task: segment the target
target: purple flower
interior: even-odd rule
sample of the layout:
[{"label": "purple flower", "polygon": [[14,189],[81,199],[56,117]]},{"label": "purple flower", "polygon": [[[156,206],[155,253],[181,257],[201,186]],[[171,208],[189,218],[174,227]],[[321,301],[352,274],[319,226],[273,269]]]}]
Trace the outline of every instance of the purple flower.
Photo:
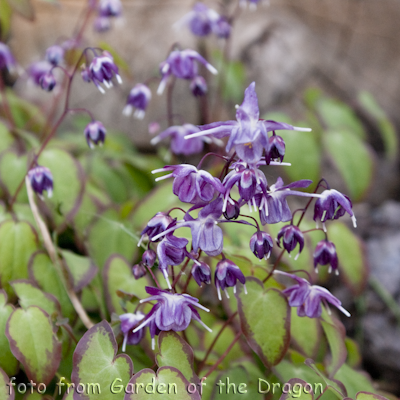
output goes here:
[{"label": "purple flower", "polygon": [[103,144],[105,140],[106,130],[102,123],[98,121],[91,121],[86,127],[84,131],[84,133],[88,146],[93,149],[95,144],[96,145],[101,145]]},{"label": "purple flower", "polygon": [[131,90],[127,99],[127,103],[123,110],[123,114],[127,116],[131,115],[134,108],[136,109],[134,113],[134,117],[138,119],[143,119],[145,112],[147,108],[152,95],[150,90],[147,85],[141,84],[136,84],[132,90]]},{"label": "purple flower", "polygon": [[102,82],[107,89],[113,86],[112,79],[114,75],[120,85],[122,83],[122,79],[118,74],[118,67],[116,66],[110,53],[103,51],[102,56],[98,56],[94,57],[88,68],[89,73],[89,77],[94,83],[101,93],[105,93],[104,89],[100,85]]},{"label": "purple flower", "polygon": [[123,334],[124,338],[122,346],[122,350],[124,353],[127,345],[135,345],[139,343],[144,336],[144,329],[140,329],[133,332],[133,328],[146,316],[140,312],[134,313],[128,313],[120,315],[119,318],[121,322],[121,330]]},{"label": "purple flower", "polygon": [[267,233],[262,231],[258,231],[251,237],[250,242],[250,248],[254,255],[261,260],[262,258],[269,259],[270,255],[273,245],[273,241],[271,236]]},{"label": "purple flower", "polygon": [[8,46],[0,41],[0,70],[2,70],[6,68],[10,71],[12,71],[15,67],[16,63],[14,58]]},{"label": "purple flower", "polygon": [[327,307],[329,312],[328,303],[332,304],[347,316],[351,315],[341,306],[341,302],[326,289],[320,286],[312,285],[306,280],[295,275],[279,271],[275,271],[276,274],[284,275],[296,280],[297,284],[290,287],[281,292],[288,297],[289,305],[292,307],[298,307],[297,314],[301,317],[306,316],[310,318],[317,318],[321,316],[322,311],[321,302]]},{"label": "purple flower", "polygon": [[271,137],[269,137],[268,144],[268,148],[266,152],[266,160],[267,164],[270,164],[271,160],[280,159],[280,162],[282,162],[285,154],[285,143],[283,139],[279,136],[275,135],[275,131]]},{"label": "purple flower", "polygon": [[205,80],[202,76],[198,75],[199,76],[194,77],[191,82],[190,85],[190,89],[195,97],[199,97],[205,95],[207,92],[207,84]]},{"label": "purple flower", "polygon": [[198,75],[198,66],[196,62],[203,64],[212,74],[217,74],[217,70],[203,58],[200,54],[193,50],[188,49],[180,51],[178,50],[172,51],[166,60],[160,64],[160,70],[162,77],[157,93],[162,94],[169,76],[173,75],[177,78],[191,80]]},{"label": "purple flower", "polygon": [[122,6],[120,0],[100,0],[99,7],[99,16],[102,17],[116,17],[121,15],[122,10]]},{"label": "purple flower", "polygon": [[58,45],[53,45],[46,50],[46,54],[45,56],[46,60],[54,66],[56,66],[60,64],[63,60],[64,54],[64,48]]},{"label": "purple flower", "polygon": [[56,81],[54,76],[52,72],[50,71],[41,76],[40,81],[40,85],[42,89],[48,92],[52,91],[56,85]]},{"label": "purple flower", "polygon": [[217,138],[230,137],[226,149],[227,153],[234,148],[240,159],[249,164],[255,164],[262,158],[263,150],[268,151],[268,142],[269,144],[268,132],[282,129],[287,130],[310,131],[308,128],[298,128],[285,123],[281,123],[269,120],[259,120],[259,114],[258,99],[255,90],[255,81],[245,90],[244,100],[241,106],[237,106],[236,115],[237,121],[216,122],[200,127],[201,132],[196,133],[186,136],[186,139],[207,135],[212,135]]},{"label": "purple flower", "polygon": [[132,268],[132,273],[135,279],[137,280],[141,278],[146,275],[146,267],[142,264],[144,263],[138,263],[140,264],[135,264]]},{"label": "purple flower", "polygon": [[154,239],[154,237],[165,231],[170,224],[175,220],[167,214],[163,212],[157,212],[155,216],[151,218],[147,225],[141,233],[141,238],[138,244],[139,247],[143,239],[146,234],[150,240],[155,241],[159,241]]},{"label": "purple flower", "polygon": [[137,332],[145,326],[154,323],[153,327],[149,326],[152,339],[152,347],[154,350],[154,337],[157,333],[157,329],[160,331],[168,331],[172,330],[177,332],[185,330],[188,326],[192,319],[196,320],[211,333],[211,329],[202,322],[198,312],[195,307],[199,308],[209,313],[207,308],[199,304],[197,299],[187,294],[174,294],[167,291],[150,287],[146,287],[146,292],[152,296],[148,298],[140,300],[140,303],[154,301],[158,301],[147,315],[144,322],[134,329],[133,333]]},{"label": "purple flower", "polygon": [[52,196],[53,186],[53,177],[50,170],[47,167],[37,166],[29,171],[27,175],[31,186],[34,191],[42,198],[43,191],[46,191],[49,198]]},{"label": "purple flower", "polygon": [[162,177],[156,178],[156,181],[162,180],[170,177],[174,177],[173,188],[173,193],[183,202],[196,204],[203,202],[210,202],[213,198],[216,191],[224,194],[224,188],[219,179],[214,177],[209,173],[203,170],[197,170],[197,168],[189,164],[166,166],[163,168],[151,171],[153,173],[173,171],[171,173]]},{"label": "purple flower", "polygon": [[153,250],[149,249],[145,251],[142,256],[142,261],[144,265],[149,267],[152,268],[155,262],[156,258],[157,257],[155,252]]},{"label": "purple flower", "polygon": [[172,126],[165,130],[151,140],[151,144],[155,145],[162,140],[168,137],[172,137],[171,144],[171,151],[175,154],[179,155],[180,154],[186,155],[186,156],[202,152],[204,146],[204,142],[203,138],[196,138],[188,141],[184,139],[186,135],[191,134],[189,133],[199,132],[199,129],[195,126],[191,124],[185,124],[181,126]]},{"label": "purple flower", "polygon": [[215,35],[219,38],[225,39],[229,38],[231,31],[232,28],[227,18],[223,16],[220,16],[217,21],[213,24],[213,31]]},{"label": "purple flower", "polygon": [[240,0],[240,4],[239,2],[240,7],[245,8],[249,3],[249,6],[250,10],[254,10],[253,11],[257,9],[257,4],[261,2],[263,0]]},{"label": "purple flower", "polygon": [[353,226],[356,227],[356,219],[352,210],[352,203],[350,199],[346,196],[334,189],[329,189],[331,190],[326,190],[321,193],[320,198],[316,201],[314,209],[314,222],[319,220],[323,223],[329,219],[337,219],[345,214],[346,211],[350,215],[353,222]]},{"label": "purple flower", "polygon": [[202,283],[209,284],[211,283],[211,270],[209,266],[205,262],[199,261],[201,262],[195,261],[194,265],[193,265],[191,273],[197,284],[201,287]]},{"label": "purple flower", "polygon": [[297,226],[291,225],[287,225],[282,227],[278,234],[277,241],[278,246],[281,247],[281,238],[282,240],[282,245],[285,250],[289,253],[294,250],[298,243],[299,246],[299,252],[295,259],[297,259],[304,247],[304,237],[302,232]]},{"label": "purple flower", "polygon": [[238,218],[240,213],[240,208],[238,202],[234,200],[229,197],[227,202],[225,211],[223,213],[224,217],[228,220],[234,220]]},{"label": "purple flower", "polygon": [[338,259],[335,246],[332,242],[325,240],[321,240],[317,245],[313,254],[314,263],[314,267],[317,271],[317,264],[324,265],[329,264],[329,274],[333,269],[338,276],[339,271],[338,270]]},{"label": "purple flower", "polygon": [[34,63],[30,65],[28,72],[28,75],[37,86],[41,86],[41,81],[44,75],[50,72],[53,67],[54,66],[47,61],[40,61]]},{"label": "purple flower", "polygon": [[94,20],[93,26],[94,30],[99,33],[108,31],[109,30],[111,26],[111,22],[109,17],[105,17],[99,16]]},{"label": "purple flower", "polygon": [[[238,266],[228,259],[224,258],[217,263],[215,274],[215,284],[217,288],[219,301],[221,297],[220,289],[224,291],[227,297],[230,298],[226,289],[228,287],[234,287],[234,294],[236,291],[236,287],[237,281],[245,285],[246,280],[242,272]],[[247,294],[246,287],[244,286],[245,293]]]}]

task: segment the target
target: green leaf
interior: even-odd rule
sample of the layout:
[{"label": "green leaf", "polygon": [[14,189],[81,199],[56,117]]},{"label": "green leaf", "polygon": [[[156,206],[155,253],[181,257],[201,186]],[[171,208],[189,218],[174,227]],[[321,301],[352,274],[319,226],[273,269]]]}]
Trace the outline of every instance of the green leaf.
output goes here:
[{"label": "green leaf", "polygon": [[21,15],[23,17],[31,21],[35,20],[35,15],[33,7],[30,0],[7,0],[10,5],[14,11]]},{"label": "green leaf", "polygon": [[372,393],[364,391],[359,391],[361,392],[358,392],[355,398],[357,400],[388,400],[386,397]]},{"label": "green leaf", "polygon": [[29,306],[35,306],[39,307],[51,316],[55,314],[61,315],[61,310],[60,305],[58,301],[53,295],[46,293],[42,292],[39,288],[35,287],[32,283],[27,280],[16,280],[11,283],[11,285],[19,299],[19,303],[22,308],[26,310]]},{"label": "green leaf", "polygon": [[14,355],[22,364],[29,379],[31,379],[35,382],[40,382],[47,385],[52,379],[58,368],[61,357],[61,344],[56,338],[49,316],[42,310],[34,305],[24,310],[19,308],[12,313],[7,323],[6,331],[6,335],[10,343],[11,349]]},{"label": "green leaf", "polygon": [[[5,188],[9,194],[10,197],[14,195],[18,186],[24,179],[27,172],[27,159],[26,155],[22,156],[17,155],[14,151],[7,151],[2,154],[0,161],[0,179]],[[17,202],[27,202],[27,194],[25,186],[24,186],[17,196]]]},{"label": "green leaf", "polygon": [[117,212],[111,209],[100,215],[96,222],[93,223],[88,235],[88,244],[89,254],[99,268],[102,270],[106,261],[112,254],[118,254],[129,260],[132,260],[137,250],[138,237],[120,220]]},{"label": "green leaf", "polygon": [[365,193],[372,181],[373,169],[372,153],[366,143],[356,136],[353,135],[346,130],[331,130],[326,132],[323,137],[324,148],[330,155],[332,160],[347,186],[351,198],[354,202],[360,200]]},{"label": "green leaf", "polygon": [[46,203],[53,212],[53,216],[58,226],[71,220],[79,208],[82,199],[84,188],[84,179],[82,167],[69,153],[60,149],[50,149],[44,151],[39,158],[38,164],[49,168],[53,175],[54,185],[53,195],[51,199],[46,199]]},{"label": "green leaf", "polygon": [[33,253],[37,250],[38,246],[36,233],[31,226],[26,222],[16,222],[7,220],[0,224],[0,275],[1,285],[5,290],[11,300],[15,299],[15,295],[9,284],[10,281],[18,279],[28,279],[28,271],[27,267],[29,259]]},{"label": "green leaf", "polygon": [[173,331],[169,331],[167,332],[161,332],[158,340],[160,353],[156,355],[156,362],[159,367],[168,366],[174,367],[179,370],[188,381],[198,385],[200,382],[199,377],[195,374],[193,366],[193,351],[186,341],[181,338],[178,334]]},{"label": "green leaf", "polygon": [[0,368],[0,389],[1,387],[0,398],[2,400],[14,400],[15,398],[15,390],[14,390],[9,386],[6,385],[11,381],[3,369]]},{"label": "green leaf", "polygon": [[103,273],[103,280],[105,287],[105,293],[107,306],[110,313],[115,312],[119,314],[125,313],[120,303],[120,299],[117,294],[117,290],[127,292],[132,294],[140,299],[146,298],[147,294],[145,290],[145,286],[150,284],[146,276],[137,280],[133,277],[131,269],[132,268],[124,258],[118,255],[112,255],[107,261]]},{"label": "green leaf", "polygon": [[191,395],[188,391],[189,385],[194,388],[195,386],[189,383],[180,371],[173,367],[162,367],[158,369],[157,374],[151,369],[144,369],[135,374],[129,382],[125,389],[127,393],[124,398],[124,400],[194,400],[200,400],[201,398],[198,392],[198,387],[196,387],[196,391]]},{"label": "green leaf", "polygon": [[338,221],[329,224],[328,230],[329,238],[335,244],[339,261],[339,265],[340,275],[343,275],[344,281],[349,287],[355,295],[360,295],[366,287],[368,276],[367,260],[365,256],[366,253],[362,242],[346,225]]},{"label": "green leaf", "polygon": [[72,279],[74,290],[78,292],[79,291],[90,283],[99,270],[88,257],[81,256],[69,251],[65,250],[60,252],[61,253],[67,265],[68,270]]},{"label": "green leaf", "polygon": [[347,351],[347,357],[346,364],[353,368],[358,367],[360,366],[362,358],[358,344],[354,339],[347,337],[345,339],[345,343]]},{"label": "green leaf", "polygon": [[291,311],[291,338],[297,349],[306,356],[309,357],[314,358],[319,348],[321,337],[321,325],[319,319],[315,318],[299,317],[297,314],[297,308],[292,306]]},{"label": "green leaf", "polygon": [[[4,123],[0,121],[0,152],[1,152],[9,148],[13,144],[14,140],[13,136],[12,136],[7,127]],[[3,25],[3,21],[2,23],[3,17],[2,12],[5,5],[7,5],[8,4],[4,0],[0,0],[0,22],[2,27]]]},{"label": "green leaf", "polygon": [[366,391],[370,392],[374,390],[370,380],[365,373],[359,372],[352,369],[347,364],[343,364],[340,368],[335,375],[335,379],[339,380],[345,385],[347,392],[348,397],[355,398],[358,391]]},{"label": "green leaf", "polygon": [[314,394],[312,389],[312,385],[301,379],[297,378],[292,378],[284,385],[287,385],[287,393],[283,393],[279,400],[290,400],[294,399],[307,400],[314,400]]},{"label": "green leaf", "polygon": [[347,351],[345,343],[345,329],[342,323],[337,319],[328,313],[324,307],[321,319],[321,324],[324,331],[329,344],[330,349],[331,353],[331,360],[327,368],[328,373],[329,371],[329,377],[333,377],[338,370],[344,363],[346,359],[347,355]]},{"label": "green leaf", "polygon": [[290,338],[290,308],[284,295],[275,289],[269,289],[264,292],[264,286],[258,279],[250,277],[246,279],[247,294],[245,294],[242,285],[239,285],[236,295],[238,302],[238,309],[241,321],[242,331],[246,338],[249,345],[267,367],[277,364],[283,357],[288,349]]},{"label": "green leaf", "polygon": [[44,291],[51,294],[57,298],[60,304],[62,313],[63,316],[71,320],[75,319],[76,312],[70,300],[67,292],[62,281],[58,274],[54,265],[46,253],[42,251],[33,254],[29,262],[28,268],[29,274],[29,278],[33,281]]},{"label": "green leaf", "polygon": [[0,357],[0,366],[4,371],[4,372],[10,376],[12,376],[16,374],[19,368],[19,364],[17,360],[13,355],[10,349],[9,343],[5,334],[5,330],[7,321],[9,317],[12,313],[14,309],[13,305],[7,304],[7,295],[4,290],[0,290],[0,350],[1,348]]},{"label": "green leaf", "polygon": [[112,383],[116,380],[123,385],[127,384],[133,372],[133,365],[131,359],[125,354],[121,354],[117,356],[117,344],[112,330],[107,321],[103,321],[95,325],[86,332],[77,345],[74,354],[73,359],[74,365],[71,378],[76,387],[84,385],[85,391],[81,394],[75,390],[74,395],[74,400],[81,400],[94,399],[98,400],[115,399],[123,399],[123,392],[118,397],[110,390]]}]

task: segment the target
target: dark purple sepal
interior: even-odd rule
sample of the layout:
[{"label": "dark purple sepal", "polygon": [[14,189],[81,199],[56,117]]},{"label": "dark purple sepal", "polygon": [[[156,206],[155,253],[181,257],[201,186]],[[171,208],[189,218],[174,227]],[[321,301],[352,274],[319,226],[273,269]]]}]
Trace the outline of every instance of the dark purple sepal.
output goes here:
[{"label": "dark purple sepal", "polygon": [[[280,248],[282,244],[282,247],[289,253],[294,250],[294,248],[299,244],[299,255],[304,247],[304,236],[301,230],[297,226],[291,225],[287,225],[282,227],[278,234],[277,239],[277,243]],[[280,242],[282,238],[282,243]]]},{"label": "dark purple sepal", "polygon": [[[229,220],[234,220],[238,218],[240,213],[240,207],[238,202],[234,200],[230,199],[229,198],[226,205],[226,209],[223,214],[226,219]],[[233,201],[233,204],[230,202]]]},{"label": "dark purple sepal", "polygon": [[145,276],[147,272],[145,265],[142,263],[138,263],[140,264],[135,264],[132,268],[132,273],[134,277],[136,280],[141,278]]},{"label": "dark purple sepal", "polygon": [[106,134],[106,130],[103,124],[99,121],[92,121],[85,127],[84,132],[84,133],[88,146],[93,149],[95,145],[103,145],[105,138]]},{"label": "dark purple sepal", "polygon": [[228,259],[224,258],[217,263],[214,279],[217,288],[219,300],[221,300],[220,288],[227,294],[225,289],[228,287],[235,287],[238,281],[243,284],[247,281],[242,272],[238,266],[234,263]]},{"label": "dark purple sepal", "polygon": [[201,288],[202,284],[202,283],[209,284],[211,283],[211,270],[209,266],[205,263],[201,261],[199,262],[195,262],[193,266],[191,271],[192,275],[196,282]]},{"label": "dark purple sepal", "polygon": [[29,171],[27,175],[31,185],[32,189],[40,196],[42,196],[44,191],[48,192],[47,193],[48,197],[52,197],[53,187],[53,177],[50,170],[47,167],[38,166],[33,168]]},{"label": "dark purple sepal", "polygon": [[269,138],[268,143],[268,148],[266,152],[266,160],[267,164],[270,164],[271,160],[274,160],[279,159],[281,163],[282,162],[285,154],[285,143],[281,136],[274,135]]},{"label": "dark purple sepal", "polygon": [[144,265],[150,267],[150,268],[153,267],[154,264],[157,257],[157,256],[154,250],[149,249],[145,251],[142,256],[142,261]]},{"label": "dark purple sepal", "polygon": [[314,264],[314,268],[316,269],[318,265],[330,265],[329,272],[333,271],[338,275],[338,259],[334,243],[326,240],[321,240],[317,245],[313,254]]},{"label": "dark purple sepal", "polygon": [[273,245],[273,240],[271,236],[267,233],[262,231],[258,231],[251,237],[250,242],[250,248],[254,255],[261,260],[261,259],[265,258],[269,258]]}]

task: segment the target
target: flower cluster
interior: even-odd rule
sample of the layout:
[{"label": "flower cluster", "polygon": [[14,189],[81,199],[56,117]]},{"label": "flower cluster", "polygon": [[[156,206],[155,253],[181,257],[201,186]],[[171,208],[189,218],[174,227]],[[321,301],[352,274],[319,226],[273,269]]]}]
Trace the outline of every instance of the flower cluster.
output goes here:
[{"label": "flower cluster", "polygon": [[122,12],[122,5],[120,0],[100,0],[98,6],[98,14],[94,22],[94,29],[98,32],[104,32],[110,29],[111,25],[111,19],[115,18],[120,16]]}]

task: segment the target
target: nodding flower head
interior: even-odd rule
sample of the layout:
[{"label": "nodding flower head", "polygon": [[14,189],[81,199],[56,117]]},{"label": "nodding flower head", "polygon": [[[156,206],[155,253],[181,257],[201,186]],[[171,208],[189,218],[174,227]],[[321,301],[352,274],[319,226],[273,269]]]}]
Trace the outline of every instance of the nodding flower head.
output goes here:
[{"label": "nodding flower head", "polygon": [[168,331],[172,330],[176,332],[185,330],[193,319],[197,321],[211,333],[211,329],[206,326],[201,320],[200,316],[196,308],[209,312],[209,310],[198,303],[198,299],[186,294],[174,294],[167,291],[150,287],[146,287],[146,291],[151,297],[139,301],[141,303],[155,301],[157,302],[141,324],[133,330],[133,334],[149,324],[152,341],[152,347],[154,350],[154,336],[160,331]]},{"label": "nodding flower head", "polygon": [[326,220],[331,219],[329,220],[337,219],[345,214],[346,211],[350,215],[353,222],[353,226],[356,227],[356,219],[352,210],[352,203],[350,199],[346,196],[334,189],[329,189],[331,190],[326,190],[321,193],[320,198],[316,201],[314,209],[314,221],[320,221],[324,224]]},{"label": "nodding flower head", "polygon": [[240,214],[240,207],[237,201],[234,200],[229,197],[227,202],[226,204],[226,208],[223,214],[226,219],[229,220],[234,220],[238,218]]},{"label": "nodding flower head", "polygon": [[219,38],[226,39],[230,37],[232,27],[231,26],[227,18],[223,16],[220,16],[217,21],[213,24],[213,31],[215,35]]},{"label": "nodding flower head", "polygon": [[288,297],[288,302],[291,307],[297,307],[297,314],[301,317],[306,316],[310,318],[317,318],[321,316],[322,312],[321,302],[325,305],[330,313],[328,303],[329,303],[336,307],[348,317],[351,315],[341,306],[341,302],[326,289],[320,286],[312,285],[305,279],[298,277],[295,275],[276,270],[274,273],[287,276],[297,281],[298,283],[282,291],[282,293]]},{"label": "nodding flower head", "polygon": [[193,266],[191,271],[192,275],[196,282],[201,288],[202,284],[202,283],[209,284],[211,283],[211,271],[210,267],[206,263],[202,261],[198,262],[196,261]]},{"label": "nodding flower head", "polygon": [[268,147],[266,153],[266,158],[267,164],[270,164],[271,160],[274,160],[279,159],[281,163],[282,162],[285,154],[285,143],[282,137],[278,136],[274,134],[270,137],[269,138],[268,143]]},{"label": "nodding flower head", "polygon": [[56,45],[52,45],[54,46],[49,47],[46,51],[45,59],[54,66],[56,66],[60,64],[63,60],[64,56],[64,49],[62,46]]},{"label": "nodding flower head", "polygon": [[121,1],[119,0],[100,0],[99,5],[99,16],[102,17],[116,17],[121,15],[122,9]]},{"label": "nodding flower head", "polygon": [[111,26],[111,22],[109,17],[105,17],[99,16],[94,20],[93,27],[95,31],[100,33],[105,32],[109,30]]},{"label": "nodding flower head", "polygon": [[[281,244],[285,250],[289,253],[294,250],[298,243],[299,246],[299,254],[295,257],[297,258],[303,249],[304,245],[304,236],[301,230],[297,226],[291,225],[286,225],[279,231],[277,239],[277,243],[280,248]],[[280,242],[282,238],[282,243]]]},{"label": "nodding flower head", "polygon": [[199,76],[194,77],[191,82],[190,85],[190,89],[195,97],[199,97],[205,95],[207,92],[207,84],[205,80],[202,76],[198,75]]},{"label": "nodding flower head", "polygon": [[139,343],[144,336],[144,329],[140,329],[134,332],[133,331],[140,321],[146,316],[140,312],[135,313],[128,313],[120,315],[119,317],[121,324],[121,330],[123,334],[124,338],[122,346],[122,350],[124,353],[127,345],[135,345]]},{"label": "nodding flower head", "polygon": [[[167,214],[163,212],[157,212],[150,220],[146,226],[141,233],[141,238],[138,245],[139,247],[145,235],[147,235],[149,239],[153,241],[153,238],[166,230],[169,225],[175,220]],[[154,241],[159,241],[159,239]]]},{"label": "nodding flower head", "polygon": [[11,70],[12,72],[16,65],[15,60],[11,52],[11,51],[7,45],[1,42],[0,43],[0,70],[7,68],[10,72]]},{"label": "nodding flower head", "polygon": [[86,127],[84,131],[84,133],[88,146],[93,149],[95,145],[100,145],[100,146],[104,144],[106,134],[106,130],[102,123],[98,121],[91,121]]},{"label": "nodding flower head", "polygon": [[48,92],[52,91],[56,85],[56,81],[54,76],[52,72],[50,71],[41,76],[40,81],[40,85],[42,89]]},{"label": "nodding flower head", "polygon": [[156,260],[157,256],[154,250],[149,249],[145,251],[142,256],[142,261],[144,265],[149,267],[152,268]]},{"label": "nodding flower head", "polygon": [[103,51],[102,55],[94,57],[88,68],[89,77],[100,91],[100,92],[105,93],[104,89],[100,86],[101,82],[107,89],[113,86],[112,79],[115,75],[117,82],[121,84],[122,80],[118,73],[118,68],[114,61],[112,55],[106,51]]},{"label": "nodding flower head", "polygon": [[135,109],[134,113],[134,117],[138,119],[143,119],[144,115],[152,96],[150,90],[147,85],[141,84],[136,84],[130,92],[127,101],[125,108],[124,106],[123,114],[127,116],[131,115],[133,109]]},{"label": "nodding flower head", "polygon": [[273,245],[273,241],[271,236],[267,233],[262,231],[258,231],[251,237],[250,242],[250,248],[254,255],[261,260],[261,259],[266,258],[266,259],[270,257],[271,252]]},{"label": "nodding flower head", "polygon": [[329,274],[333,270],[337,276],[339,274],[338,267],[338,259],[335,246],[332,242],[325,240],[321,240],[317,245],[313,254],[314,263],[314,267],[317,271],[317,265],[329,265]]},{"label": "nodding flower head", "polygon": [[[237,281],[245,285],[246,280],[241,270],[236,264],[226,258],[221,260],[217,264],[215,274],[215,284],[217,288],[219,301],[221,297],[220,289],[224,291],[227,297],[230,298],[226,289],[229,287],[234,287],[234,294],[236,291],[236,287]],[[246,287],[244,287],[245,292],[246,294]]]},{"label": "nodding flower head", "polygon": [[160,64],[160,70],[162,77],[157,93],[162,94],[169,76],[173,75],[177,78],[191,80],[198,75],[198,67],[197,63],[202,63],[212,74],[217,74],[217,70],[203,58],[200,54],[193,50],[188,49],[183,51],[176,50],[172,51],[166,60]]},{"label": "nodding flower head", "polygon": [[37,86],[41,86],[41,81],[44,75],[50,72],[53,67],[54,66],[47,61],[40,61],[38,62],[33,63],[29,66],[28,73],[28,74],[30,78]]},{"label": "nodding flower head", "polygon": [[144,263],[138,263],[140,264],[135,264],[132,268],[132,273],[135,279],[137,280],[141,278],[146,275],[146,269],[145,265],[142,264]]},{"label": "nodding flower head", "polygon": [[28,172],[27,176],[30,182],[32,188],[41,198],[45,190],[49,199],[52,195],[53,187],[53,177],[50,170],[48,168],[40,166],[36,166],[38,167],[33,168]]}]

